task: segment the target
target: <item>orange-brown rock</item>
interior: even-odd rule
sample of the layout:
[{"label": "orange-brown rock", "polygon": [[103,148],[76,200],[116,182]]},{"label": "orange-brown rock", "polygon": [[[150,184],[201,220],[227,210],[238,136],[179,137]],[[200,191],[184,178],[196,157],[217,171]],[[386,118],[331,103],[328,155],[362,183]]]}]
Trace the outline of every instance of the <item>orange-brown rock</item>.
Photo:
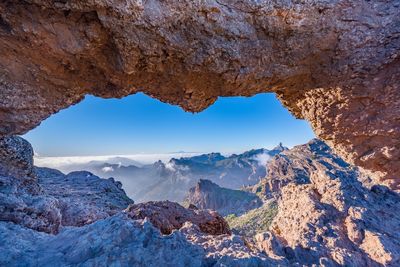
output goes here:
[{"label": "orange-brown rock", "polygon": [[150,222],[164,234],[170,234],[173,230],[181,228],[185,222],[190,222],[198,226],[203,233],[214,235],[229,234],[231,233],[228,225],[224,218],[214,211],[210,210],[187,209],[177,203],[169,201],[150,201],[150,202],[135,204],[129,206],[125,211],[129,217],[135,220],[143,219],[147,218]]},{"label": "orange-brown rock", "polygon": [[209,106],[220,96],[248,96],[262,92],[275,92],[283,103],[296,117],[307,119],[319,137],[323,139],[347,160],[374,172],[393,188],[398,188],[400,180],[400,87],[400,40],[399,36],[400,0],[368,1],[335,0],[287,1],[234,1],[230,0],[210,1],[140,1],[92,0],[86,1],[70,0],[50,1],[29,0],[25,1],[0,1],[0,135],[20,134],[32,129],[48,116],[82,100],[85,94],[107,97],[121,97],[141,91],[163,101],[179,105],[189,111],[199,111]]}]

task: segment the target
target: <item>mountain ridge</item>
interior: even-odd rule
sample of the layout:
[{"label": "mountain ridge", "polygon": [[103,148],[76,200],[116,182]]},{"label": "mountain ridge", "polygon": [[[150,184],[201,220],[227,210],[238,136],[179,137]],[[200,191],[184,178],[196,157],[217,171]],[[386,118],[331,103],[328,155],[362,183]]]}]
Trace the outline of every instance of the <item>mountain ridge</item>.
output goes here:
[{"label": "mountain ridge", "polygon": [[153,200],[168,200],[182,202],[188,189],[196,184],[199,179],[208,179],[221,186],[233,189],[238,189],[244,186],[248,186],[256,184],[259,180],[265,176],[265,162],[275,155],[287,149],[280,144],[270,150],[266,149],[254,149],[238,154],[233,154],[226,156],[218,152],[207,153],[188,157],[172,158],[166,162],[160,160],[150,164],[145,164],[140,166],[134,165],[125,166],[117,163],[110,163],[106,162],[96,165],[91,164],[85,169],[101,177],[107,177],[111,176],[123,183],[123,186],[128,195],[137,202],[143,202]]}]

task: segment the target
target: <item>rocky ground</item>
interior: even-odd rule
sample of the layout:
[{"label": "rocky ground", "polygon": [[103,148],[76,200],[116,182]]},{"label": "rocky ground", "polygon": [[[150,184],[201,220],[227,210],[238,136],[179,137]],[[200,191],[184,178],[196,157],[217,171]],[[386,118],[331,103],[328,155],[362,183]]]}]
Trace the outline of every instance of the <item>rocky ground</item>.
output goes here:
[{"label": "rocky ground", "polygon": [[177,203],[168,201],[162,201],[160,202],[147,202],[129,206],[125,211],[129,217],[135,220],[148,218],[152,224],[160,230],[164,234],[170,234],[175,229],[180,229],[184,223],[189,221],[197,226],[204,233],[215,235],[227,234],[231,233],[228,225],[224,219],[216,212],[211,210],[200,210],[191,208],[187,209]]},{"label": "rocky ground", "polygon": [[122,184],[112,179],[102,179],[87,172],[76,172],[66,175],[56,170],[44,168],[37,168],[33,166],[33,151],[29,143],[20,137],[10,137],[3,139],[0,143],[0,214],[0,220],[13,222],[35,230],[55,234],[64,226],[81,226],[112,215],[125,208],[134,201],[127,197],[121,188]]},{"label": "rocky ground", "polygon": [[278,212],[272,223],[269,232],[261,234],[256,237],[258,245],[269,255],[274,255],[286,258],[290,263],[313,264],[331,266],[335,265],[356,266],[398,266],[400,262],[400,217],[398,212],[400,208],[400,195],[384,186],[380,185],[366,185],[368,180],[358,169],[349,165],[333,153],[323,141],[314,140],[305,145],[298,146],[275,157],[269,163],[267,176],[260,185],[255,187],[255,191],[263,194],[268,198],[278,198]]},{"label": "rocky ground", "polygon": [[61,225],[66,226],[81,226],[115,214],[125,208],[130,204],[134,204],[132,200],[126,196],[121,183],[116,181],[112,178],[106,179],[102,179],[89,172],[84,171],[76,172],[71,172],[67,176],[56,170],[45,168],[34,168],[37,175],[39,184],[43,190],[45,195],[53,197],[57,200],[61,215]]},{"label": "rocky ground", "polygon": [[[79,172],[65,175],[55,170],[34,167],[32,163],[32,147],[20,137],[11,137],[0,140],[0,210],[0,266],[7,266],[230,266],[339,266],[398,266],[400,262],[400,217],[398,213],[400,202],[399,194],[383,186],[373,185],[370,179],[335,155],[325,143],[315,140],[276,155],[267,165],[268,170],[266,178],[253,188],[247,188],[264,201],[263,205],[228,220],[232,227],[215,211],[199,209],[192,205],[189,209],[170,201],[135,204],[126,196],[119,183],[111,179],[102,179],[87,172]],[[222,198],[235,200],[236,194],[227,194]]]},{"label": "rocky ground", "polygon": [[183,227],[169,235],[164,235],[147,220],[132,220],[125,214],[121,213],[82,227],[64,228],[58,235],[52,235],[35,231],[7,222],[0,222],[0,237],[3,242],[0,245],[0,266],[172,266],[266,266],[271,261],[260,252],[254,252],[247,248],[240,236],[230,235],[222,235],[218,236],[206,235],[200,231],[198,227],[188,222],[183,225]]}]

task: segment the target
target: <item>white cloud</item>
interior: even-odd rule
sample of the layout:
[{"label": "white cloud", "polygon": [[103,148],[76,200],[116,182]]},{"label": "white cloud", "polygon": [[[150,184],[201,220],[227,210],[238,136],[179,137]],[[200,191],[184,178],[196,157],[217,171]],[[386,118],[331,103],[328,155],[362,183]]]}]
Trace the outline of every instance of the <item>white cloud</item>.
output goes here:
[{"label": "white cloud", "polygon": [[[179,170],[184,171],[189,171],[190,170],[189,166],[181,165],[179,167],[178,165]],[[174,166],[176,167],[178,166]]]},{"label": "white cloud", "polygon": [[266,166],[267,162],[271,159],[271,156],[266,153],[261,153],[263,154],[259,154],[253,157],[254,160],[258,161],[258,164],[261,166]]},{"label": "white cloud", "polygon": [[103,166],[102,171],[106,173],[109,172],[113,172],[114,171],[113,167],[109,166],[105,166],[107,167],[104,167]]},{"label": "white cloud", "polygon": [[[202,153],[183,152],[181,153],[176,153],[154,154],[144,154],[122,155],[93,156],[81,156],[59,157],[44,157],[36,155],[34,157],[34,161],[36,166],[53,168],[57,169],[61,169],[68,166],[78,164],[87,164],[93,161],[115,163],[120,166],[125,165],[118,158],[123,158],[135,161],[141,164],[151,164],[159,160],[164,162],[168,162],[172,158],[189,157],[202,154]],[[117,162],[115,159],[117,158]]]},{"label": "white cloud", "polygon": [[167,162],[165,165],[166,168],[171,171],[175,171],[175,164],[172,162]]}]

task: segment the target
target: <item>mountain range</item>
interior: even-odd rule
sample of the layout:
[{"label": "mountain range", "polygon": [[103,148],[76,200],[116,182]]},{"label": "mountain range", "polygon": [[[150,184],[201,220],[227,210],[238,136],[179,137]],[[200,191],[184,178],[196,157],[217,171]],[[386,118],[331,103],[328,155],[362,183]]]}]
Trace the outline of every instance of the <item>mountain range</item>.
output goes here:
[{"label": "mountain range", "polygon": [[166,200],[182,202],[188,190],[192,187],[201,179],[207,179],[217,184],[217,185],[231,189],[239,189],[246,186],[250,186],[258,183],[266,174],[265,164],[270,158],[288,149],[281,144],[270,150],[266,149],[253,149],[240,154],[233,154],[229,156],[225,156],[220,153],[212,153],[193,156],[189,157],[173,158],[168,161],[164,162],[160,160],[150,164],[135,164],[125,165],[117,161],[110,162],[98,161],[92,161],[87,164],[73,165],[69,171],[85,170],[89,171],[98,176],[103,177],[112,177],[122,182],[124,190],[126,191],[127,195],[137,202],[144,202],[154,200]]}]

